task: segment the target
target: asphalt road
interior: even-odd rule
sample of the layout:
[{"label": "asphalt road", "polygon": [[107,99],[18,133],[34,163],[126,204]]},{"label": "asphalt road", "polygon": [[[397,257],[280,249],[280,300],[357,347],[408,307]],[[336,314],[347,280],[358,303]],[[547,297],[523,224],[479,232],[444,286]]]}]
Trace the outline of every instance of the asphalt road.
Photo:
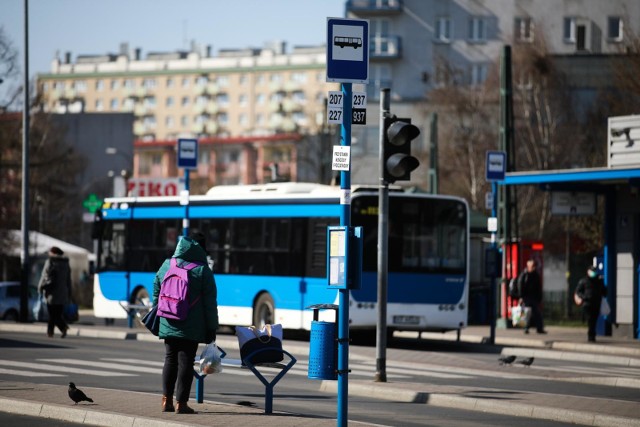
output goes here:
[{"label": "asphalt road", "polygon": [[[58,385],[65,394],[68,381],[74,381],[78,387],[99,387],[157,393],[160,401],[161,389],[161,374],[164,348],[161,342],[132,341],[75,337],[50,339],[34,334],[3,333],[0,339],[0,381],[30,381]],[[499,366],[497,349],[452,343],[432,344],[429,349],[415,347],[414,343],[400,343],[388,350],[388,377],[390,381],[397,380],[422,383],[463,384],[480,384],[484,387],[511,387],[516,394],[519,388],[537,389],[541,391],[640,401],[640,390],[635,389],[585,385],[569,382],[556,381],[558,373],[567,368],[566,362],[547,360],[536,361],[531,368],[516,366]],[[568,424],[503,415],[373,399],[366,397],[351,396],[348,401],[349,419],[384,425],[423,426],[559,426]],[[306,371],[307,355],[303,352],[309,343],[287,342],[287,347],[298,359],[300,363],[275,387],[274,410],[335,417],[337,410],[337,395],[319,391],[320,381],[308,380]],[[242,402],[264,407],[264,389],[249,371],[227,368],[227,374],[208,376],[205,382],[204,399],[229,403]],[[375,348],[351,346],[350,378],[372,379],[375,372]],[[234,336],[222,334],[218,341],[232,357],[238,357]],[[401,351],[403,359],[412,358],[421,361],[421,369],[404,369],[393,362]],[[624,369],[619,367],[598,365],[585,366],[581,364],[580,368],[594,374],[605,375],[613,369]],[[539,378],[532,379],[522,375],[535,370],[539,373]],[[26,372],[31,377],[21,376],[16,372]]]}]

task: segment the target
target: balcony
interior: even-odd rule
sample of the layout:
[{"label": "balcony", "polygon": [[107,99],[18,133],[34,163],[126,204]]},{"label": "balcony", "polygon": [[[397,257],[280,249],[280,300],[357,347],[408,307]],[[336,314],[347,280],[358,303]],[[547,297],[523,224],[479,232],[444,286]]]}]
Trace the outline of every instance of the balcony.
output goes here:
[{"label": "balcony", "polygon": [[135,122],[133,132],[134,130],[134,135],[139,136],[141,136],[145,134],[147,130],[147,128],[143,123],[139,122]]},{"label": "balcony", "polygon": [[402,0],[348,0],[346,3],[346,11],[355,15],[361,16],[368,15],[388,15],[402,12]]},{"label": "balcony", "polygon": [[210,95],[215,95],[222,92],[222,88],[218,84],[214,83],[209,83],[206,88],[206,93]]},{"label": "balcony", "polygon": [[135,106],[134,111],[134,115],[137,116],[143,116],[151,114],[150,110],[147,106],[139,104]]},{"label": "balcony", "polygon": [[211,115],[214,115],[220,112],[220,108],[218,104],[214,102],[210,102],[206,105],[205,110],[205,112]]},{"label": "balcony", "polygon": [[282,103],[282,111],[289,113],[295,111],[300,111],[304,108],[303,107],[299,102],[289,99],[285,99]]},{"label": "balcony", "polygon": [[370,39],[369,53],[370,59],[399,59],[402,55],[402,39],[398,36],[375,36]]},{"label": "balcony", "polygon": [[214,121],[210,121],[206,122],[206,132],[209,134],[215,135],[219,130],[219,125]]}]

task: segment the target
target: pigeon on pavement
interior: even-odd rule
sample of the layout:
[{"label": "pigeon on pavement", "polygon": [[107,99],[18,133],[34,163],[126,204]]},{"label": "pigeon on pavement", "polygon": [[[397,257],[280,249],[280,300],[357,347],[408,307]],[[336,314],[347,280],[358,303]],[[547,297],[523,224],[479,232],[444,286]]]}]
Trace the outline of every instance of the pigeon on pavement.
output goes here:
[{"label": "pigeon on pavement", "polygon": [[512,356],[507,356],[499,358],[498,360],[500,361],[500,365],[504,365],[506,364],[508,365],[514,362],[516,358],[516,356],[510,355]]},{"label": "pigeon on pavement", "polygon": [[525,366],[531,366],[534,360],[534,357],[530,357],[523,360],[517,362]]},{"label": "pigeon on pavement", "polygon": [[93,403],[93,400],[85,395],[85,393],[79,389],[77,389],[74,383],[70,381],[69,385],[68,392],[69,397],[74,401],[76,405],[80,402],[83,401],[87,401]]}]

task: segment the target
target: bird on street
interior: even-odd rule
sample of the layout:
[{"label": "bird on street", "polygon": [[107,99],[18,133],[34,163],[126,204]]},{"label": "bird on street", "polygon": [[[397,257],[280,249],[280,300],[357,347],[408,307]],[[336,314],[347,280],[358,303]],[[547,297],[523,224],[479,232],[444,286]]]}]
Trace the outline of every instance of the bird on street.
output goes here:
[{"label": "bird on street", "polygon": [[534,360],[534,357],[529,357],[523,360],[519,361],[518,362],[518,363],[528,367],[529,365],[530,367]]},{"label": "bird on street", "polygon": [[512,356],[505,356],[498,359],[500,363],[500,365],[509,365],[515,361],[516,360],[516,356],[510,355]]},{"label": "bird on street", "polygon": [[69,385],[68,392],[69,397],[75,402],[75,405],[82,401],[87,401],[93,403],[93,400],[87,396],[86,396],[84,392],[79,389],[77,389],[74,383],[70,381]]}]

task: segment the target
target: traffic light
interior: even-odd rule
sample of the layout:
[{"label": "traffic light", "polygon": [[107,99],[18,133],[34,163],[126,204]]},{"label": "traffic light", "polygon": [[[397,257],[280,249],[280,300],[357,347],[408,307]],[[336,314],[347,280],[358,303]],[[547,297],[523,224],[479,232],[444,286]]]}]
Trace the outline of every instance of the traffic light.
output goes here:
[{"label": "traffic light", "polygon": [[383,167],[383,178],[388,183],[394,183],[395,181],[410,180],[410,173],[419,166],[419,160],[411,156],[411,141],[420,135],[420,130],[415,126],[411,124],[411,119],[405,118],[400,119],[394,116],[384,119]]}]

